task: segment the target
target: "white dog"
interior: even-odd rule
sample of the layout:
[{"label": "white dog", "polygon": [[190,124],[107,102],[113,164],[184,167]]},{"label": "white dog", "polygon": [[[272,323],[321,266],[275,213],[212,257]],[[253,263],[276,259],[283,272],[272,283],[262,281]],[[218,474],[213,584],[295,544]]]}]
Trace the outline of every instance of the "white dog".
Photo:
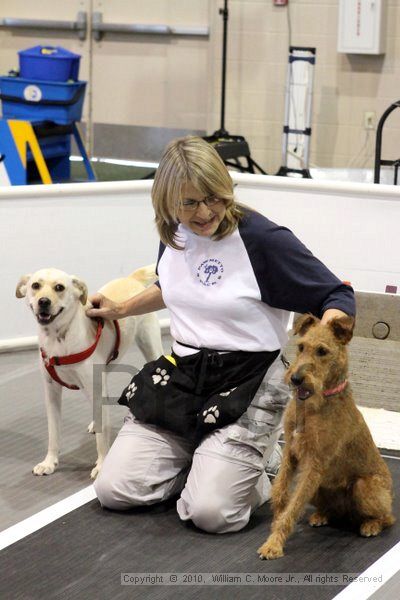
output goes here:
[{"label": "white dog", "polygon": [[[33,468],[34,475],[49,475],[58,467],[59,443],[61,425],[61,402],[63,386],[81,390],[94,407],[93,374],[95,365],[104,365],[115,357],[121,358],[134,339],[148,362],[163,354],[159,324],[154,313],[140,316],[124,318],[116,322],[106,321],[102,323],[86,316],[88,290],[86,284],[76,277],[56,269],[49,268],[21,277],[16,289],[16,297],[25,297],[39,324],[39,345],[42,358],[40,362],[44,382],[49,436],[47,457]],[[105,296],[116,302],[124,301],[140,292],[155,279],[154,268],[145,267],[136,271],[129,277],[113,280],[99,290]],[[96,465],[91,472],[91,477],[95,478],[99,472],[110,445],[109,436],[108,410],[105,410],[101,433],[96,433],[97,455]],[[88,430],[94,432],[92,421]]]}]

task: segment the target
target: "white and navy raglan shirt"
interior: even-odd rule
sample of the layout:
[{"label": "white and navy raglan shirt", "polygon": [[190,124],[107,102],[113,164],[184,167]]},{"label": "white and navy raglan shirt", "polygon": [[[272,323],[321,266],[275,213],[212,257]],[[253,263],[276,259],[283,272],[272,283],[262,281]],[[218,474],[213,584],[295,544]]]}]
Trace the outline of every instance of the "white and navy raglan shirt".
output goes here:
[{"label": "white and navy raglan shirt", "polygon": [[161,243],[157,265],[157,272],[164,302],[170,312],[171,334],[174,340],[173,349],[177,355],[184,356],[195,351],[179,345],[176,341],[195,347],[231,351],[239,350],[253,352],[278,350],[286,345],[289,314],[292,310],[299,313],[310,312],[319,317],[329,308],[337,308],[350,315],[355,315],[355,302],[352,288],[344,284],[301,243],[290,230],[274,223],[258,213],[244,208],[244,215],[235,231],[230,235],[217,241],[194,234],[190,229],[180,224],[176,236],[179,245],[184,246],[184,250],[176,250]]}]

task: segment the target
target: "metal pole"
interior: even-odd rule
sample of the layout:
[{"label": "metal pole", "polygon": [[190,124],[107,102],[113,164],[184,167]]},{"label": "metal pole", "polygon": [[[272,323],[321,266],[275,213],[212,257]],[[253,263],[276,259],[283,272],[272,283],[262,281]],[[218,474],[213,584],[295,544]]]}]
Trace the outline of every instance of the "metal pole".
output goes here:
[{"label": "metal pole", "polygon": [[287,167],[288,165],[287,157],[288,141],[288,134],[287,130],[289,129],[290,121],[290,90],[292,74],[292,69],[289,55],[289,61],[286,79],[285,103],[284,116],[284,124],[282,142],[282,166]]},{"label": "metal pole", "polygon": [[382,134],[383,126],[385,122],[388,117],[394,110],[400,106],[400,101],[397,101],[389,106],[385,111],[380,119],[378,123],[376,137],[375,157],[374,174],[374,183],[380,184],[381,157],[382,139]]},{"label": "metal pole", "polygon": [[228,10],[228,0],[224,0],[224,8],[219,10],[219,14],[221,14],[223,18],[223,40],[222,63],[222,79],[221,102],[221,116],[220,129],[217,133],[222,136],[227,135],[227,131],[225,129],[225,104],[226,82],[226,67],[227,45],[227,28],[229,15]]}]

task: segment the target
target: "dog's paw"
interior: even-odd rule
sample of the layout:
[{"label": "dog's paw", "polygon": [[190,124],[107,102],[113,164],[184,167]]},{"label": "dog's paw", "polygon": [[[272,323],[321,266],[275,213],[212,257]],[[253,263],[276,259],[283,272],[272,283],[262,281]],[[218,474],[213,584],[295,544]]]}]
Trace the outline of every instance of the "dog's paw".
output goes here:
[{"label": "dog's paw", "polygon": [[90,476],[92,480],[96,479],[101,469],[103,462],[104,461],[97,461],[95,466],[92,470]]},{"label": "dog's paw", "polygon": [[40,476],[53,474],[56,469],[58,465],[58,462],[52,461],[46,461],[46,460],[40,463],[39,463],[33,467],[32,472],[35,475]]},{"label": "dog's paw", "polygon": [[215,424],[220,414],[217,406],[215,405],[203,411],[204,423],[210,423]]},{"label": "dog's paw", "polygon": [[377,536],[382,530],[382,524],[381,520],[377,519],[370,519],[363,522],[360,527],[360,532],[361,536],[366,537],[370,537]]},{"label": "dog's paw", "polygon": [[310,526],[317,527],[323,526],[328,524],[328,520],[327,516],[317,512],[315,512],[309,517],[309,521],[308,521]]},{"label": "dog's paw", "polygon": [[267,540],[257,551],[259,555],[260,559],[274,560],[283,556],[284,555],[282,545]]},{"label": "dog's paw", "polygon": [[94,421],[90,421],[92,422],[88,425],[87,430],[87,432],[90,434],[95,434]]}]

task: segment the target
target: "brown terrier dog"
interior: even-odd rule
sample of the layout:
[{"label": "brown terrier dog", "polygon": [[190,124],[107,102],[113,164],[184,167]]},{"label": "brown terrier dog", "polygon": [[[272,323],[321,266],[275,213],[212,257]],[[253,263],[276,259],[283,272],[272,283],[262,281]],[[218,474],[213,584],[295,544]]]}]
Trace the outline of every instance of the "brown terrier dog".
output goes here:
[{"label": "brown terrier dog", "polygon": [[[294,333],[301,336],[297,344],[297,357],[287,374],[287,381],[297,388],[285,411],[284,428],[286,442],[281,466],[272,489],[272,503],[274,515],[271,533],[267,540],[258,550],[260,558],[273,559],[283,556],[284,544],[309,501],[316,509],[309,519],[310,526],[325,526],[330,519],[345,516],[358,524],[361,536],[377,536],[384,528],[393,524],[395,520],[392,514],[392,479],[388,468],[375,445],[363,417],[355,404],[347,381],[348,371],[347,345],[352,337],[354,319],[350,317],[335,318],[325,325],[312,315],[304,315],[295,323]],[[295,486],[291,493],[289,487],[297,470],[298,476]]]}]

